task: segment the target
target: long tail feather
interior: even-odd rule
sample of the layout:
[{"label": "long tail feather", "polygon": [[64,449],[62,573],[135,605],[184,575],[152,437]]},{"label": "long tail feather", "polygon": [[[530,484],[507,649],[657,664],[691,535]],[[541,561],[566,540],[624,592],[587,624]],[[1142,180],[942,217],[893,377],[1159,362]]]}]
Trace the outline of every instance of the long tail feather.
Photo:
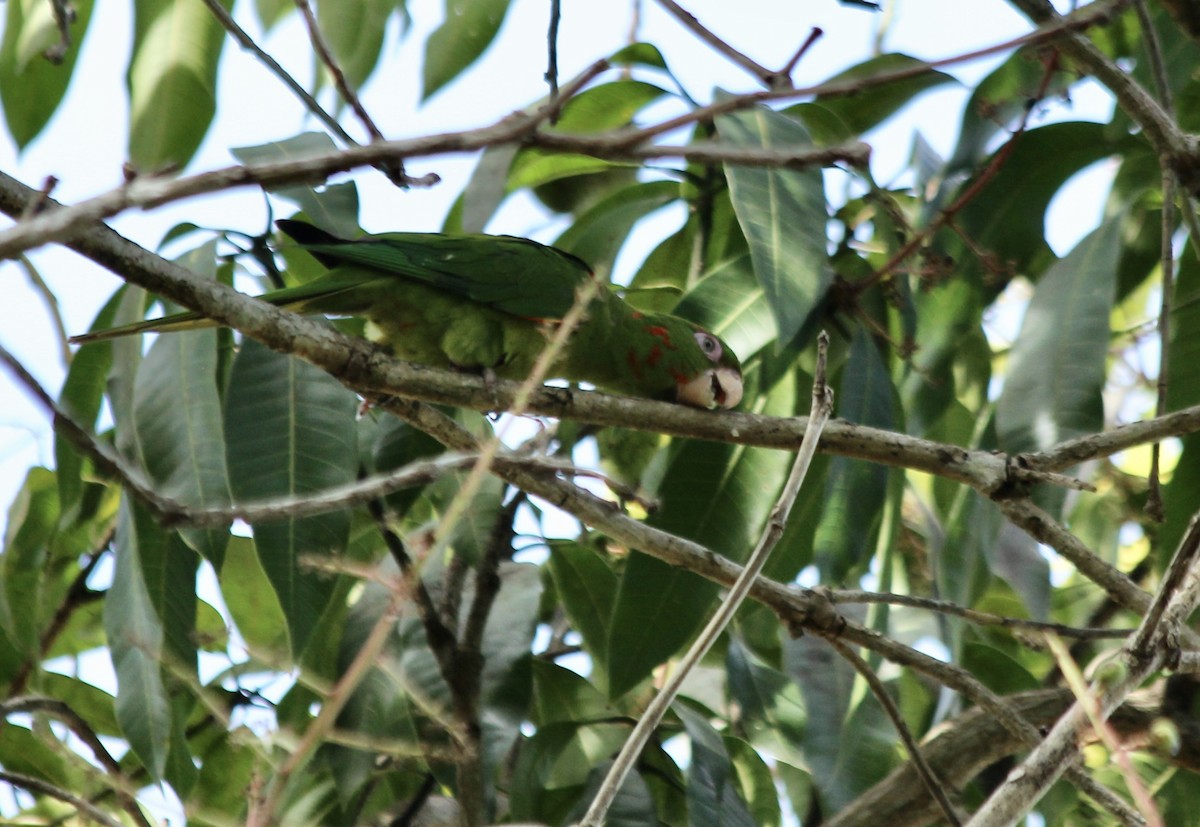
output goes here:
[{"label": "long tail feather", "polygon": [[73,344],[87,344],[93,342],[107,340],[149,332],[174,332],[214,327],[218,324],[193,312],[185,312],[157,319],[152,319],[70,337],[69,342]]}]

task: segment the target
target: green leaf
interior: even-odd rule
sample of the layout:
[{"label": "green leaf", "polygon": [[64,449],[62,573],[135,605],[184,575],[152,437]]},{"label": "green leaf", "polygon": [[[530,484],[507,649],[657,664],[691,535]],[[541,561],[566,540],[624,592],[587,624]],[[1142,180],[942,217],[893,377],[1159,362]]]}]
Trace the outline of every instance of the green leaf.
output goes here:
[{"label": "green leaf", "polygon": [[[962,231],[943,230],[935,239],[935,244],[963,270],[990,283],[995,283],[995,268],[1009,269],[1036,279],[1055,258],[1044,238],[1046,208],[1068,179],[1087,166],[1105,158],[1122,147],[1106,134],[1103,124],[1066,121],[1030,130],[1017,137],[1005,161],[963,209],[957,219]],[[985,251],[993,261],[979,262],[979,250]],[[963,245],[961,233],[971,239],[971,249]]]},{"label": "green leaf", "polygon": [[[542,588],[539,567],[526,563],[505,562],[500,567],[500,588],[493,602],[481,643],[483,657],[481,718],[484,758],[490,781],[494,783],[520,732],[520,727],[528,718],[532,695],[532,648]],[[469,607],[473,601],[464,599],[464,607]]]},{"label": "green leaf", "polygon": [[[838,456],[830,460],[825,483],[825,505],[812,543],[824,583],[840,583],[853,572],[861,570],[874,553],[876,536],[887,495],[888,469],[881,465]],[[856,330],[836,398],[839,417],[853,423],[883,429],[893,429],[896,425],[893,388],[890,375],[870,334],[860,325]]]},{"label": "green leaf", "polygon": [[283,656],[287,649],[287,623],[278,599],[264,570],[250,538],[234,536],[230,540],[219,572],[222,596],[238,630],[252,652]]},{"label": "green leaf", "polygon": [[[112,342],[100,341],[80,347],[73,356],[59,396],[59,404],[81,424],[93,428],[100,410],[109,372],[113,362]],[[60,500],[66,512],[73,510],[78,503],[83,491],[83,459],[73,445],[56,431],[54,447]],[[98,330],[113,326],[113,320],[127,290],[123,285],[112,296],[96,316],[89,330]]]},{"label": "green leaf", "polygon": [[[225,437],[229,477],[236,501],[244,502],[285,496],[305,497],[354,480],[357,469],[355,398],[326,373],[298,359],[274,353],[252,340],[245,341],[234,361],[226,394]],[[345,511],[300,518],[287,518],[254,524],[255,547],[287,620],[294,655],[303,652],[333,591],[332,576],[309,569],[303,558],[336,555],[347,545],[350,521]]]},{"label": "green leaf", "polygon": [[1031,300],[1012,352],[1004,386],[996,407],[996,425],[1001,447],[1010,454],[1045,449],[1065,439],[1103,429],[1103,405],[1101,394],[1104,385],[1111,312],[1120,247],[1120,221],[1113,218],[1087,236],[1068,256],[1045,272]]},{"label": "green leaf", "polygon": [[710,825],[730,825],[734,827],[754,827],[755,823],[738,793],[735,773],[722,739],[702,715],[689,707],[687,703],[678,702],[672,707],[684,724],[692,746],[688,772],[687,796],[689,824],[698,827]]},{"label": "green leaf", "polygon": [[0,560],[0,624],[10,641],[28,657],[38,658],[43,620],[43,591],[49,559],[49,546],[54,535],[59,518],[58,490],[53,472],[36,466],[30,469],[20,490],[9,508],[3,550]]},{"label": "green leaf", "polygon": [[601,556],[594,550],[573,541],[551,542],[548,566],[563,607],[575,630],[579,632],[588,651],[598,663],[607,663],[607,647],[609,630],[617,591],[618,579]]},{"label": "green leaf", "polygon": [[478,59],[491,43],[503,22],[509,6],[509,0],[446,0],[444,20],[440,27],[431,34],[426,44],[423,74],[422,100],[428,99]]},{"label": "green leaf", "polygon": [[603,199],[581,216],[554,242],[554,246],[573,254],[589,264],[597,275],[606,279],[616,257],[634,225],[645,216],[679,198],[679,185],[671,181],[655,181],[635,184],[616,191]]},{"label": "green leaf", "polygon": [[[818,169],[797,170],[725,164],[725,171],[737,220],[748,241],[755,272],[773,310],[781,344],[791,342],[824,297],[832,279],[826,247],[826,209],[822,176]],[[721,142],[736,147],[777,151],[810,149],[813,145],[803,127],[792,119],[761,106],[715,119]]]},{"label": "green leaf", "polygon": [[784,669],[800,687],[807,712],[807,719],[802,741],[803,752],[819,792],[822,812],[837,812],[886,775],[898,760],[895,732],[872,693],[855,691],[855,674],[852,668],[822,640],[808,636],[784,641]]},{"label": "green leaf", "polygon": [[992,691],[1000,695],[1008,695],[1040,688],[1040,682],[1020,663],[999,649],[980,643],[968,643],[962,648],[960,664]]},{"label": "green leaf", "polygon": [[[324,229],[343,238],[354,238],[361,233],[358,221],[359,206],[357,188],[354,182],[326,185],[320,189],[297,183],[268,190],[296,204],[310,221]],[[243,164],[250,165],[302,160],[336,151],[337,147],[326,133],[300,133],[288,139],[257,145],[232,148],[230,153]]]},{"label": "green leaf", "polygon": [[[720,443],[679,440],[672,445],[669,465],[658,495],[663,507],[648,521],[655,527],[696,541],[738,562],[748,556],[791,463],[784,452]],[[708,614],[717,589],[714,584],[641,553],[631,554],[620,581],[607,648],[610,698],[617,698],[632,688],[697,632]],[[792,414],[797,388],[790,375],[765,392],[757,391],[757,370],[747,373],[747,407],[758,413],[780,416]]]},{"label": "green leaf", "polygon": [[[43,737],[23,726],[5,721],[4,739],[0,739],[0,762],[6,771],[24,774],[44,780],[62,789],[77,791],[84,781],[80,774],[65,757],[63,745]],[[11,793],[15,788],[6,785],[6,791]],[[19,824],[20,820],[12,820],[9,824]]]},{"label": "green leaf", "polygon": [[912,76],[886,82],[872,82],[872,78],[927,66],[925,62],[904,54],[894,53],[875,56],[828,79],[825,83],[858,82],[862,85],[854,95],[818,95],[810,106],[819,107],[837,118],[850,136],[859,135],[877,126],[923,92],[947,83],[958,83],[953,76],[932,69]]},{"label": "green leaf", "polygon": [[[221,402],[217,384],[217,330],[212,329],[159,335],[140,366],[134,384],[134,423],[140,455],[157,492],[189,507],[218,507],[228,505],[230,499],[222,436]],[[229,532],[215,529],[182,529],[181,534],[190,545],[219,568]],[[185,258],[204,258],[214,271],[215,243],[210,242]]]},{"label": "green leaf", "polygon": [[317,22],[338,64],[352,89],[359,89],[374,70],[378,61],[388,20],[397,5],[396,0],[357,0],[353,3],[342,0],[320,0],[317,4]]},{"label": "green leaf", "polygon": [[[217,68],[225,36],[224,29],[204,5],[193,0],[135,0],[134,45],[127,76],[130,95],[130,119],[129,152],[131,161],[137,169],[153,172],[169,166],[182,167],[191,159],[204,137],[214,116]],[[227,9],[232,5],[231,0],[224,0]]]},{"label": "green leaf", "polygon": [[7,8],[3,39],[0,43],[0,97],[9,131],[18,148],[22,149],[38,136],[58,108],[64,96],[90,22],[95,0],[76,0],[69,5],[76,16],[69,29],[72,42],[61,63],[55,64],[45,58],[43,52],[59,43],[59,33],[51,12],[52,4],[38,0],[13,0],[5,4]]},{"label": "green leaf", "polygon": [[779,796],[771,770],[758,752],[746,741],[727,735],[723,740],[737,774],[740,787],[750,812],[751,822],[759,827],[779,827],[782,821],[782,815],[779,800]]},{"label": "green leaf", "polygon": [[569,722],[583,723],[612,718],[617,713],[588,679],[560,665],[540,659],[533,659],[532,668],[534,687],[534,697],[530,720],[540,728],[556,723]]},{"label": "green leaf", "polygon": [[[437,440],[397,417],[389,417],[381,423],[373,449],[372,461],[376,472],[392,471],[417,461],[437,456],[446,450]],[[422,493],[423,488],[411,487],[392,492],[384,498],[388,505],[397,515],[404,516]]]},{"label": "green leaf", "polygon": [[116,555],[112,585],[105,601],[104,622],[118,685],[115,709],[116,717],[131,747],[154,780],[163,779],[172,732],[172,712],[162,671],[166,640],[163,619],[155,607],[152,592],[166,563],[167,538],[141,506],[124,497],[121,506],[116,535]]},{"label": "green leaf", "polygon": [[[975,88],[964,107],[957,146],[947,166],[947,175],[975,166],[985,155],[990,141],[1027,110],[1028,104],[1046,80],[1047,64],[1036,54],[1040,47],[1033,46],[1015,52]],[[1061,69],[1057,69],[1041,95],[1045,98],[1062,95],[1073,77]]]}]

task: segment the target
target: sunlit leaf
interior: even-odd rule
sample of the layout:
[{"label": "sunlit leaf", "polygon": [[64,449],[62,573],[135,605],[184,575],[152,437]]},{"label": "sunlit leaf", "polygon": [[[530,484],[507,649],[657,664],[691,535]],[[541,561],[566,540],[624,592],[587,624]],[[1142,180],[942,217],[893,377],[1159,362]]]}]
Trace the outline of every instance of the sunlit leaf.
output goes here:
[{"label": "sunlit leaf", "polygon": [[494,39],[508,11],[509,0],[445,0],[445,17],[440,27],[431,34],[426,44],[421,98],[428,99],[478,59]]},{"label": "sunlit leaf", "polygon": [[224,29],[204,5],[190,0],[135,0],[134,45],[127,77],[130,93],[129,153],[132,163],[141,170],[156,172],[167,166],[183,166],[191,159],[205,135],[216,111],[216,77],[221,50],[225,40]]},{"label": "sunlit leaf", "polygon": [[[749,243],[754,270],[774,314],[781,344],[792,340],[824,297],[833,275],[828,265],[825,225],[827,219],[823,183],[819,169],[801,169],[724,165],[738,221]],[[813,145],[800,123],[763,106],[749,110],[719,117],[716,122],[721,142],[735,147],[779,151],[804,151]]]},{"label": "sunlit leaf", "polygon": [[61,38],[52,15],[52,4],[38,0],[14,0],[7,3],[3,39],[0,43],[0,97],[9,131],[18,148],[23,148],[39,135],[59,107],[70,81],[90,20],[95,0],[77,0],[70,4],[75,20],[68,28],[72,42],[60,63],[54,63],[44,57],[44,51],[58,47]]}]

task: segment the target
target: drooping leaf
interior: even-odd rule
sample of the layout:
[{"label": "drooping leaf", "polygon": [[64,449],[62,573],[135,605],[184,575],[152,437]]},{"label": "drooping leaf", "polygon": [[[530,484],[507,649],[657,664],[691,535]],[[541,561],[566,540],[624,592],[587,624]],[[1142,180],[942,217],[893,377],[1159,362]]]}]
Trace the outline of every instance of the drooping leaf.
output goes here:
[{"label": "drooping leaf", "polygon": [[388,20],[397,6],[396,0],[360,0],[350,3],[339,0],[327,0],[317,3],[317,22],[352,90],[358,90],[371,74],[378,62]]},{"label": "drooping leaf", "polygon": [[422,88],[422,99],[428,99],[478,59],[491,43],[498,31],[508,11],[509,0],[446,0],[444,20],[439,28],[431,34],[426,43]]},{"label": "drooping leaf", "polygon": [[57,64],[44,57],[46,50],[58,48],[60,35],[52,14],[52,5],[38,0],[14,0],[7,3],[3,38],[0,42],[0,103],[3,107],[9,132],[18,148],[23,148],[39,135],[61,103],[71,78],[90,20],[95,0],[78,0],[70,5],[75,17],[69,28],[72,43]]},{"label": "drooping leaf", "polygon": [[[888,469],[880,465],[842,457],[834,457],[830,461],[825,480],[825,503],[813,542],[817,562],[822,574],[822,582],[839,583],[850,573],[862,567],[874,552],[874,542],[887,494]],[[890,375],[871,336],[860,326],[856,331],[837,397],[837,410],[839,417],[858,424],[885,429],[895,429],[894,391]]]},{"label": "drooping leaf", "polygon": [[870,692],[854,692],[855,676],[854,670],[822,640],[807,636],[784,641],[784,669],[798,685],[804,698],[807,717],[802,741],[803,753],[812,774],[824,812],[837,812],[889,772],[897,760],[895,731]]},{"label": "drooping leaf", "polygon": [[729,825],[733,827],[754,827],[754,823],[744,801],[739,796],[736,781],[736,774],[721,738],[704,716],[684,702],[674,704],[674,710],[683,722],[692,746],[687,789],[689,824],[698,827],[702,825]]},{"label": "drooping leaf", "polygon": [[[754,270],[774,314],[781,344],[791,342],[822,300],[833,277],[828,262],[825,225],[827,220],[823,183],[819,169],[800,170],[725,164],[725,171],[737,220],[749,243]],[[804,128],[795,120],[762,106],[715,119],[721,142],[736,147],[779,151],[811,149],[812,144]]]},{"label": "drooping leaf", "polygon": [[[231,487],[236,500],[242,502],[281,497],[312,495],[353,480],[357,470],[355,398],[329,375],[296,358],[279,355],[254,342],[245,341],[234,361],[226,395],[225,439]],[[299,518],[287,518],[254,524],[256,550],[287,620],[293,654],[303,652],[333,590],[333,576],[313,570],[309,557],[320,558],[338,554],[348,543],[350,520],[344,511]]]},{"label": "drooping leaf", "polygon": [[45,575],[49,560],[49,546],[59,519],[58,492],[53,473],[44,468],[31,468],[8,511],[8,519],[0,562],[0,626],[10,641],[28,657],[38,657],[42,628]]},{"label": "drooping leaf", "polygon": [[569,542],[557,542],[550,545],[549,569],[564,609],[573,626],[583,638],[584,645],[595,660],[601,663],[607,662],[606,648],[618,581],[617,577],[595,551],[580,544]]},{"label": "drooping leaf", "polygon": [[[155,172],[169,166],[182,167],[190,160],[207,132],[216,110],[216,76],[226,31],[204,5],[186,0],[135,0],[134,43],[127,78],[130,95],[129,155],[132,163],[140,170]],[[227,0],[224,4],[227,9],[233,4]]]},{"label": "drooping leaf", "polygon": [[163,779],[172,736],[172,711],[161,669],[167,647],[164,622],[155,605],[152,591],[158,579],[156,575],[164,570],[168,539],[141,506],[126,497],[123,501],[118,522],[114,579],[105,602],[104,623],[118,684],[115,715],[126,738],[152,778]]},{"label": "drooping leaf", "polygon": [[1073,251],[1044,274],[1029,304],[1011,356],[1004,387],[996,406],[996,425],[1001,447],[1011,453],[1045,449],[1065,439],[1100,430],[1103,426],[1102,390],[1104,385],[1111,310],[1120,245],[1120,221],[1113,218],[1087,236]]},{"label": "drooping leaf", "polygon": [[[230,497],[222,435],[221,402],[217,385],[217,331],[210,329],[158,336],[138,371],[134,389],[134,419],[140,455],[158,493],[187,506],[202,508],[228,505]],[[190,545],[219,568],[228,536],[227,530],[215,529],[185,529],[181,532]],[[204,259],[213,270],[216,244],[210,242],[185,258],[189,261]]]},{"label": "drooping leaf", "polygon": [[[809,107],[822,109],[829,115],[835,117],[844,131],[844,135],[822,137],[814,130],[806,117],[805,122],[820,143],[831,143],[846,137],[860,135],[881,123],[923,92],[941,85],[956,82],[952,76],[936,70],[920,71],[926,65],[923,61],[904,54],[892,53],[875,56],[828,79],[825,84],[854,83],[860,86],[854,95],[818,95],[811,104],[805,104],[799,111],[802,117]],[[871,81],[877,76],[914,72],[902,78],[885,82]]]}]

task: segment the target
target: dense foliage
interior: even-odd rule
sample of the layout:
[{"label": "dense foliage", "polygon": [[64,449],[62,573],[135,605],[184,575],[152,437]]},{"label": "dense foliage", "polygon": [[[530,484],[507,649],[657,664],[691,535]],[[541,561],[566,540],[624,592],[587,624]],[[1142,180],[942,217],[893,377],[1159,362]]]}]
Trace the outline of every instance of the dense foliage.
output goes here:
[{"label": "dense foliage", "polygon": [[[0,256],[62,243],[126,280],[95,319],[99,329],[185,305],[235,327],[88,344],[74,351],[63,387],[43,400],[56,433],[53,467],[33,467],[9,513],[0,566],[0,781],[14,786],[2,815],[33,824],[75,818],[137,824],[167,788],[195,824],[571,823],[581,817],[649,699],[716,607],[737,568],[767,529],[810,410],[817,332],[828,330],[836,415],[766,567],[763,584],[689,678],[608,811],[608,825],[925,824],[1017,797],[1017,806],[976,823],[1003,824],[1032,806],[1048,824],[1136,823],[1134,811],[1183,825],[1200,809],[1197,702],[1185,622],[1196,599],[1188,524],[1200,496],[1200,361],[1193,358],[1200,264],[1194,245],[1200,46],[1187,30],[1186,4],[1093,3],[1063,19],[1037,0],[1012,0],[1034,22],[958,111],[959,143],[946,158],[918,139],[900,184],[875,180],[871,137],[925,91],[955,82],[956,63],[877,53],[813,89],[793,89],[788,72],[747,67],[755,86],[695,100],[654,43],[632,42],[512,117],[465,132],[351,145],[337,123],[368,123],[345,98],[389,60],[382,33],[408,10],[394,0],[319,1],[313,13],[322,98],[340,103],[268,144],[233,149],[240,165],[193,175],[187,166],[220,110],[214,91],[223,50],[240,46],[217,1],[137,0],[128,72],[130,180],[120,190],[59,210],[49,195],[0,173],[0,209],[16,221],[0,233]],[[233,294],[305,282],[321,268],[266,229],[180,225],[163,240],[171,261],[104,230],[98,222],[124,211],[260,183],[276,216],[296,213],[347,236],[381,219],[359,214],[361,181],[389,177],[400,200],[436,182],[404,164],[469,152],[477,165],[443,224],[446,233],[477,232],[523,197],[564,229],[551,241],[610,277],[619,256],[638,256],[626,300],[695,320],[728,340],[747,370],[740,411],[705,412],[570,389],[518,391],[515,384],[398,364],[363,345],[356,320],[302,321]],[[9,0],[0,57],[0,104],[17,147],[53,128],[92,12],[92,1]],[[502,30],[509,0],[446,0],[446,21],[423,42],[423,96],[448,95]],[[1102,222],[1061,258],[1046,241],[1046,209],[1074,174],[1106,158],[1115,171]],[[1116,101],[1109,122],[1073,121],[1066,100],[1094,77]],[[1079,697],[1101,699],[1080,740],[1051,728]],[[296,10],[278,0],[231,10],[265,31]],[[629,241],[664,207],[682,219],[647,247]],[[98,687],[84,664],[98,652],[112,663],[117,686]],[[929,766],[920,772],[897,727],[911,731]],[[1004,780],[1040,741],[1049,757]],[[36,382],[4,351],[15,381],[36,394]],[[1091,689],[1077,671],[1104,656]],[[487,416],[519,404],[526,417]]]}]

